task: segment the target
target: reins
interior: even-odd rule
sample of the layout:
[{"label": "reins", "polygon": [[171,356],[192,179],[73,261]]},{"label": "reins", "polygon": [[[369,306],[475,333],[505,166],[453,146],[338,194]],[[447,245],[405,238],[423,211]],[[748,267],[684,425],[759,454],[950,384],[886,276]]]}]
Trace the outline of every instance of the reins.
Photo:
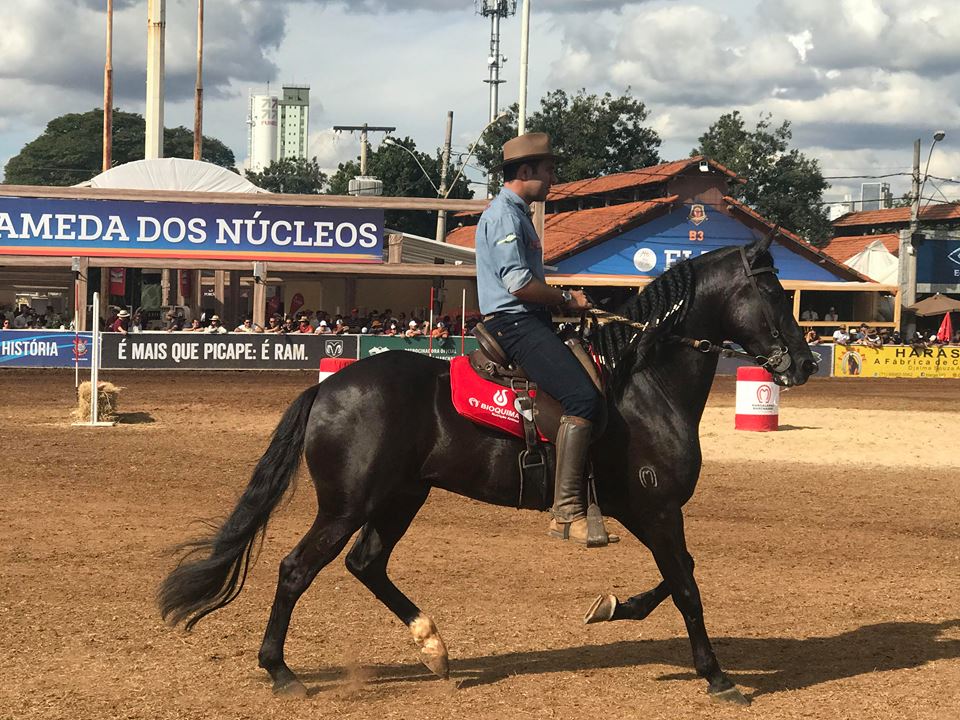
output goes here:
[{"label": "reins", "polygon": [[[769,359],[764,356],[757,356],[705,339],[697,339],[676,335],[667,335],[661,338],[665,341],[688,346],[702,353],[716,353],[724,357],[741,357],[762,364]],[[586,311],[599,324],[600,320],[623,324],[639,331],[631,343],[639,337],[639,333],[653,333],[659,323],[633,321],[624,316],[598,309],[590,309]],[[675,306],[678,308],[682,301]]]},{"label": "reins", "polygon": [[[782,371],[788,368],[791,362],[787,347],[775,347],[769,356],[756,355],[705,339],[698,339],[673,334],[663,336],[663,341],[687,346],[704,354],[715,353],[724,358],[741,358],[746,359],[770,371]],[[628,345],[632,345],[643,333],[654,333],[661,322],[680,309],[684,301],[680,299],[664,317],[653,321],[639,322],[618,314],[598,309],[590,309],[586,311],[598,325],[601,320],[626,325],[638,331]],[[772,265],[755,268],[751,267],[745,247],[741,245],[739,252],[745,273],[760,300],[760,306],[774,341],[779,340],[781,335],[770,308],[763,298],[756,280],[757,275],[768,272],[776,274],[778,270]]]}]

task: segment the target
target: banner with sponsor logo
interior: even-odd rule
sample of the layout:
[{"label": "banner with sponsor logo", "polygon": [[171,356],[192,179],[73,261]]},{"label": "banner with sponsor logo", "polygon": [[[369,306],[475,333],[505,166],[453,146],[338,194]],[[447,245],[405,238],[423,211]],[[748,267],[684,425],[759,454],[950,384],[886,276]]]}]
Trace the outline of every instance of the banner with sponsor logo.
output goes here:
[{"label": "banner with sponsor logo", "polygon": [[78,364],[82,368],[89,368],[92,348],[92,338],[90,332],[72,333],[60,331],[14,330],[0,330],[0,367],[36,367],[40,368],[65,367],[73,367]]},{"label": "banner with sponsor logo", "polygon": [[917,263],[917,292],[938,293],[960,293],[960,239],[948,239],[928,238],[919,243],[916,253]]},{"label": "banner with sponsor logo", "polygon": [[233,333],[214,335],[187,333],[150,333],[122,335],[110,333],[102,336],[103,353],[101,366],[106,369],[156,369],[243,370],[247,369],[284,370],[318,369],[321,358],[356,358],[358,350],[357,336],[338,336],[334,338],[304,334],[255,334]]},{"label": "banner with sponsor logo", "polygon": [[880,348],[872,348],[864,346],[852,345],[848,346],[835,346],[834,375],[838,377],[935,378],[960,378],[960,347],[916,348],[909,346],[887,346]]},{"label": "banner with sponsor logo", "polygon": [[382,263],[384,215],[383,210],[237,204],[47,199],[0,197],[0,254],[43,256],[65,256],[196,259],[360,263]]},{"label": "banner with sponsor logo", "polygon": [[[360,335],[360,359],[392,350],[405,350],[425,354],[429,353],[432,357],[449,360],[461,354],[461,340],[459,336],[442,339],[434,339],[431,347],[430,338],[423,336],[408,338],[402,336]],[[466,336],[464,345],[466,354],[478,348],[477,340],[471,336]]]}]

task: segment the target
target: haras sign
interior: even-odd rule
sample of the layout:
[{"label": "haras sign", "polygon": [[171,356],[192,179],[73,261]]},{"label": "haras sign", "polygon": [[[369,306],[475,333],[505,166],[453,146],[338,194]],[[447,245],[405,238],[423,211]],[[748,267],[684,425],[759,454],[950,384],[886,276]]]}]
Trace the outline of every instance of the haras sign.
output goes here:
[{"label": "haras sign", "polygon": [[305,262],[382,263],[384,221],[382,210],[286,206],[165,202],[47,199],[0,197],[0,254],[62,256],[292,261]]}]

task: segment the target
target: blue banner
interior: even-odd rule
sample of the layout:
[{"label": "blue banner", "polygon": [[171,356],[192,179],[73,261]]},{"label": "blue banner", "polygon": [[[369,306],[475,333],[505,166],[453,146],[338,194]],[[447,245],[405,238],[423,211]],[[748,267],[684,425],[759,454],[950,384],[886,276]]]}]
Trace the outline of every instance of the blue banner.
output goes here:
[{"label": "blue banner", "polygon": [[383,210],[236,204],[51,199],[0,197],[0,253],[39,256],[66,256],[198,259],[355,263],[378,263],[383,261]]},{"label": "blue banner", "polygon": [[[559,262],[558,273],[565,274],[625,275],[657,276],[682,260],[724,247],[748,244],[762,236],[737,219],[705,205],[697,204],[678,208],[667,214],[621,233]],[[792,250],[776,239],[770,249],[781,280],[831,281],[850,279],[836,274],[820,263]]]},{"label": "blue banner", "polygon": [[80,367],[89,368],[92,349],[92,334],[88,332],[75,333],[61,331],[15,330],[0,330],[0,367],[74,367],[78,362]]},{"label": "blue banner", "polygon": [[917,275],[918,291],[923,292],[956,292],[960,284],[960,239],[953,240],[939,239],[925,239],[918,244],[917,253]]}]

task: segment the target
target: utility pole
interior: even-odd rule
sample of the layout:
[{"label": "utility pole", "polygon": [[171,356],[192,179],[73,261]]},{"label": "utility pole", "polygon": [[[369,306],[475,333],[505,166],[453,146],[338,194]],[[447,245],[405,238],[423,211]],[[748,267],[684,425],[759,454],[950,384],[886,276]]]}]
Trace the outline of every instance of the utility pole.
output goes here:
[{"label": "utility pole", "polygon": [[199,161],[202,157],[202,151],[203,137],[202,133],[203,97],[203,84],[202,80],[203,62],[204,16],[204,0],[198,0],[197,43],[197,64],[195,94],[195,114],[194,137],[193,159]]},{"label": "utility pole", "polygon": [[[446,183],[450,159],[452,142],[453,120],[454,115],[453,111],[448,111],[444,146],[441,160],[439,194],[440,198],[445,198],[447,194],[447,187]],[[436,239],[439,243],[445,241],[447,221],[447,210],[439,210],[437,224]]]},{"label": "utility pole", "polygon": [[107,19],[106,52],[104,74],[104,93],[102,163],[102,171],[110,170],[112,163],[112,104],[113,100],[112,67],[113,19],[113,0],[107,0]]},{"label": "utility pole", "polygon": [[529,36],[530,8],[531,0],[523,0],[521,23],[520,85],[519,98],[518,121],[518,136],[526,133],[526,123],[528,84],[529,52]]},{"label": "utility pole", "polygon": [[[911,192],[912,198],[910,220],[908,230],[900,232],[899,255],[899,271],[900,299],[901,307],[912,305],[916,302],[916,249],[913,244],[913,237],[917,231],[919,222],[920,188],[921,184],[920,169],[921,138],[915,140],[913,151],[912,188]],[[915,329],[915,320],[910,315],[902,327],[905,339],[911,338]]]},{"label": "utility pole", "polygon": [[361,165],[360,172],[361,176],[366,176],[367,170],[368,136],[368,132],[379,132],[390,133],[395,131],[396,127],[376,126],[370,126],[366,123],[362,125],[348,126],[334,126],[333,130],[337,132],[346,131],[353,132],[360,131],[361,151]]}]

